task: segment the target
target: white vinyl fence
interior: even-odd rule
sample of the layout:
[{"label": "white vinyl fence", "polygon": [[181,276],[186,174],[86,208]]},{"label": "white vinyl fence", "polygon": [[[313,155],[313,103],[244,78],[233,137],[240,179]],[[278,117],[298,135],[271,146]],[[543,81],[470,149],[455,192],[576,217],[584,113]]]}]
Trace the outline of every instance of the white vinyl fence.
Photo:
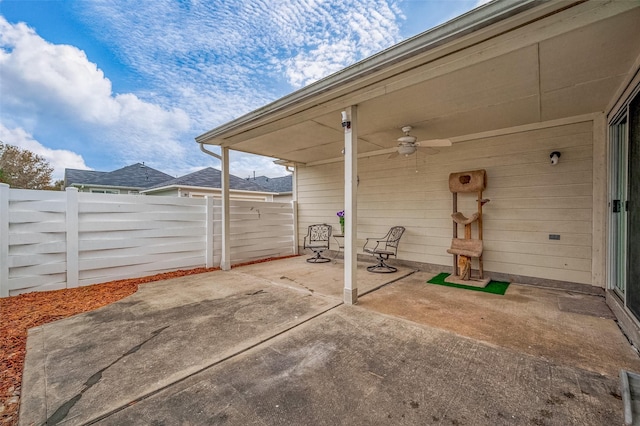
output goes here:
[{"label": "white vinyl fence", "polygon": [[[27,292],[68,288],[144,276],[181,269],[219,266],[221,257],[221,201],[211,199],[82,193],[71,187],[64,192],[10,189],[6,184],[0,184],[0,298]],[[293,203],[285,203],[231,200],[231,263],[235,264],[273,257],[295,254],[294,207]]]}]

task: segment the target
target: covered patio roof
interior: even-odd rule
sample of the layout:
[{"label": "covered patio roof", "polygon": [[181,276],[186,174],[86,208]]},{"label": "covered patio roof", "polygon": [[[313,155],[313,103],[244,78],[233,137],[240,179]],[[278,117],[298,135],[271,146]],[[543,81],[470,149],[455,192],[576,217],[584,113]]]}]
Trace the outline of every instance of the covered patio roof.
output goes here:
[{"label": "covered patio roof", "polygon": [[307,164],[342,158],[344,132],[341,126],[340,112],[350,105],[358,105],[358,156],[368,156],[393,152],[404,125],[413,125],[412,134],[419,139],[450,138],[454,143],[488,131],[605,111],[640,53],[640,4],[630,1],[580,1],[542,2],[530,0],[525,2],[494,1],[382,52],[248,114],[197,137],[197,143],[217,145],[235,150],[278,158],[292,163]]},{"label": "covered patio roof", "polygon": [[[221,159],[224,176],[228,176],[229,149],[277,158],[287,165],[310,166],[344,160],[344,210],[349,212],[345,221],[345,253],[344,302],[351,304],[357,301],[356,269],[358,212],[357,201],[357,180],[358,158],[395,152],[402,126],[413,126],[412,134],[419,140],[447,138],[456,143],[544,122],[549,126],[568,120],[588,120],[611,109],[620,96],[623,84],[640,59],[640,3],[633,1],[527,1],[496,0],[431,30],[421,34],[263,107],[197,137],[202,150]],[[229,239],[228,185],[223,185],[223,260],[229,257],[225,242]],[[220,156],[205,149],[204,144],[221,146]],[[352,125],[343,127],[340,114],[344,111]],[[222,261],[222,269],[229,268],[229,262]]]}]

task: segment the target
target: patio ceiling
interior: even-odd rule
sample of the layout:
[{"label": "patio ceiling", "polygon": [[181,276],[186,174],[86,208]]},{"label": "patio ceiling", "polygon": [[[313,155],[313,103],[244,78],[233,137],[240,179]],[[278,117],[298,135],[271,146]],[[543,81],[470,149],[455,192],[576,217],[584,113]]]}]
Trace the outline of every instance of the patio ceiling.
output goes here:
[{"label": "patio ceiling", "polygon": [[[224,146],[237,150],[305,164],[339,158],[344,144],[344,132],[341,126],[340,112],[350,105],[358,104],[358,154],[381,154],[393,149],[404,125],[413,125],[412,135],[419,139],[454,138],[509,127],[605,111],[640,54],[640,2],[576,2],[568,9],[568,2],[539,3],[531,2],[525,10],[512,11],[497,21],[487,21],[498,9],[483,8],[417,37],[256,111],[198,137],[196,142]],[[400,49],[416,51],[386,65],[368,68],[368,62],[382,62]]]}]

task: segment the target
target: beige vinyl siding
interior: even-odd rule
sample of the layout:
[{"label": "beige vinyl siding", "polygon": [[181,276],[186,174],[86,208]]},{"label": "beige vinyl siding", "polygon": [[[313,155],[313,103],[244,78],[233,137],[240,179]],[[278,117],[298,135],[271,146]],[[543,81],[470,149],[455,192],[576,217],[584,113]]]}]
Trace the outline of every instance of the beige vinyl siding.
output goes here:
[{"label": "beige vinyl siding", "polygon": [[[484,208],[484,267],[488,271],[591,284],[592,244],[593,138],[591,121],[576,123],[457,143],[432,156],[418,151],[417,156],[389,158],[385,155],[359,159],[358,214],[358,245],[362,246],[366,237],[382,235],[393,225],[402,225],[408,229],[400,244],[399,259],[450,266],[453,258],[446,253],[452,238],[452,195],[448,188],[449,173],[484,168],[487,172],[487,189],[482,196],[491,200]],[[298,168],[298,211],[301,237],[309,224],[326,222],[340,229],[336,212],[343,208],[343,162]],[[460,194],[458,209],[468,215],[476,211],[475,194]],[[556,150],[562,153],[558,166],[550,166],[549,153]],[[549,240],[549,234],[560,234],[560,241]]]},{"label": "beige vinyl siding", "polygon": [[171,188],[169,189],[160,191],[156,191],[145,195],[158,196],[179,196],[179,192],[177,188]]}]

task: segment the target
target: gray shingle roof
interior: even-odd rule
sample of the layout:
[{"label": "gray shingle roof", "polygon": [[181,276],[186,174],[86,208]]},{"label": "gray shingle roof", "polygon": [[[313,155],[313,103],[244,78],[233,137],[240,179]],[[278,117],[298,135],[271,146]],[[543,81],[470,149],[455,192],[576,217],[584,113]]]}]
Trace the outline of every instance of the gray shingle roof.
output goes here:
[{"label": "gray shingle roof", "polygon": [[97,179],[102,175],[108,172],[93,171],[89,170],[71,169],[65,169],[65,174],[64,179],[65,183],[65,187],[69,186],[73,184],[83,184],[88,183]]},{"label": "gray shingle roof", "polygon": [[[210,167],[173,179],[161,183],[147,189],[151,189],[170,186],[187,186],[194,187],[221,188],[221,171]],[[268,192],[273,192],[257,184],[230,174],[230,189],[251,191]]]},{"label": "gray shingle roof", "polygon": [[148,188],[173,178],[172,176],[140,163],[138,163],[110,172],[101,172],[72,169],[65,169],[65,186],[76,184],[85,184],[95,186],[110,186],[136,188]]},{"label": "gray shingle roof", "polygon": [[262,186],[272,192],[283,193],[288,193],[292,192],[292,175],[281,176],[283,177],[270,178],[265,176],[261,176],[253,178],[249,178],[249,180],[258,184]]}]

